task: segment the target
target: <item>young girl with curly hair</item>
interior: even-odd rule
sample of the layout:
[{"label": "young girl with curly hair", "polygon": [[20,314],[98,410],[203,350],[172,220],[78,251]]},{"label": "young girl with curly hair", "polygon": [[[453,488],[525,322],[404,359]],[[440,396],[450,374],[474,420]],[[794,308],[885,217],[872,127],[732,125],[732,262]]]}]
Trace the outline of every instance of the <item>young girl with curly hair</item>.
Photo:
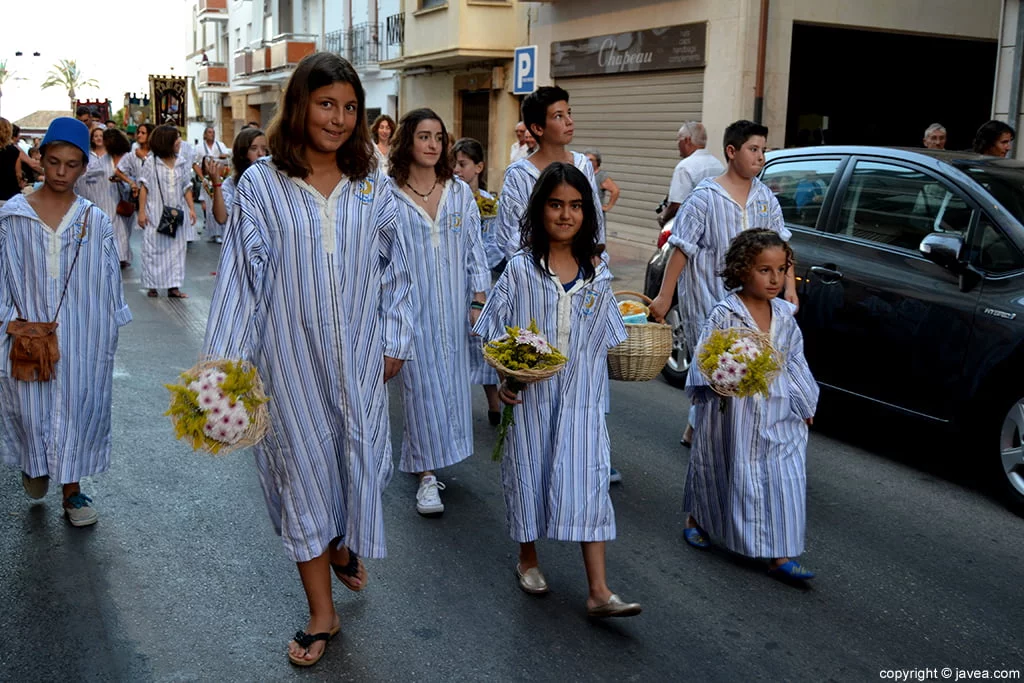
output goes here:
[{"label": "young girl with curly hair", "polygon": [[734,552],[751,557],[769,559],[769,573],[785,578],[803,580],[815,577],[813,573],[792,559],[803,552],[805,535],[806,451],[808,432],[817,405],[818,388],[804,358],[802,334],[793,315],[795,306],[779,297],[793,263],[791,247],[772,229],[751,229],[737,235],[729,245],[722,274],[726,288],[734,291],[712,309],[695,348],[699,349],[714,331],[738,327],[766,333],[783,360],[781,372],[770,386],[768,396],[723,399],[713,392],[695,362],[690,368],[686,389],[696,409],[695,434],[684,491],[684,511],[688,516],[684,537],[690,546],[707,549],[709,535]]}]

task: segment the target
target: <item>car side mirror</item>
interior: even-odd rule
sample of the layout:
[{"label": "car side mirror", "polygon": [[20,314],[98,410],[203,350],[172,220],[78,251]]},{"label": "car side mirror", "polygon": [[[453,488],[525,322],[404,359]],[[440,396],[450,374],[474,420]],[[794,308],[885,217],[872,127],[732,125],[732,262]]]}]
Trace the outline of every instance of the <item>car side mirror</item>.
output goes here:
[{"label": "car side mirror", "polygon": [[919,247],[919,251],[924,257],[940,266],[957,272],[961,263],[960,259],[964,244],[961,236],[950,234],[934,232],[924,237]]}]

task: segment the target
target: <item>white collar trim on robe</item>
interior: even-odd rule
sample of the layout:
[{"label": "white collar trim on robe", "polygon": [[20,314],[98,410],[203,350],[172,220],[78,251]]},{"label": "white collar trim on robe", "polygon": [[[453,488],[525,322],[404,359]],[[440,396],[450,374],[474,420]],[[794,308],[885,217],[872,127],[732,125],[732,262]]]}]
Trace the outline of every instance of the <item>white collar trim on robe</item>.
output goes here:
[{"label": "white collar trim on robe", "polygon": [[444,182],[441,196],[438,203],[436,218],[432,219],[423,207],[418,204],[403,190],[396,186],[397,192],[410,206],[417,210],[430,227],[431,231],[431,246],[436,249],[440,246],[440,223],[441,219],[444,214],[444,208],[449,194],[454,184],[454,180],[450,179]]},{"label": "white collar trim on robe", "polygon": [[[571,305],[573,294],[585,287],[597,281],[598,270],[591,279],[578,278],[573,286],[567,291],[557,275],[550,273],[546,259],[541,259],[541,268],[547,273],[550,280],[554,283],[558,297],[557,308],[556,337],[556,347],[561,353],[566,354],[572,325]],[[603,263],[596,266],[599,270],[603,266]]]},{"label": "white collar trim on robe", "polygon": [[[10,207],[14,211],[9,211],[7,215],[15,215],[30,219],[38,224],[38,229],[44,232],[47,238],[47,266],[48,276],[53,279],[60,278],[60,254],[63,234],[74,224],[79,216],[84,220],[84,212],[89,203],[81,197],[76,197],[63,217],[55,231],[43,222],[24,196],[20,195],[15,206]],[[13,199],[8,204],[14,203]]]},{"label": "white collar trim on robe", "polygon": [[325,198],[317,189],[300,177],[285,176],[299,187],[312,195],[318,206],[322,222],[321,231],[321,246],[327,254],[333,255],[336,250],[336,237],[335,214],[342,190],[349,185],[349,178],[344,175],[334,188],[329,196]]}]

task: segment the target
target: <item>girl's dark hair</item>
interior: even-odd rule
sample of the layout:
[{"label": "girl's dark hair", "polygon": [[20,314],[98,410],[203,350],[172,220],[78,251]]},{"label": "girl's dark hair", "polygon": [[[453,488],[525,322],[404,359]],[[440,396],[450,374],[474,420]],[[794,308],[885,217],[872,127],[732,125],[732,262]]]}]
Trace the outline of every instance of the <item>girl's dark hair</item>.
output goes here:
[{"label": "girl's dark hair", "polygon": [[1015,138],[1015,130],[1010,126],[1002,121],[994,120],[990,120],[981,126],[976,133],[973,143],[973,151],[980,154],[985,154],[998,140],[1005,133],[1010,133],[1011,139]]},{"label": "girl's dark hair", "polygon": [[548,199],[559,185],[567,184],[579,192],[582,198],[583,218],[580,229],[574,237],[571,250],[582,272],[584,279],[592,279],[596,270],[593,260],[604,251],[604,245],[598,243],[598,222],[592,186],[583,173],[573,165],[562,162],[554,162],[545,169],[537,180],[521,223],[521,247],[531,251],[533,259],[538,268],[550,275],[551,271],[541,264],[547,261],[550,250],[550,239],[545,226],[545,210]]},{"label": "girl's dark hair", "polygon": [[136,127],[136,131],[141,130],[139,129],[144,129],[148,136],[151,136],[154,130],[154,125],[148,122],[145,122],[140,124]]},{"label": "girl's dark hair", "polygon": [[438,160],[434,168],[438,182],[442,183],[455,176],[448,151],[450,140],[443,120],[431,109],[421,108],[409,112],[402,118],[396,131],[393,135],[389,156],[389,173],[401,188],[408,180],[410,167],[412,163],[416,129],[421,122],[434,119],[440,123],[442,135],[442,149]]},{"label": "girl's dark hair", "polygon": [[782,248],[786,254],[787,266],[792,269],[794,261],[793,252],[790,246],[777,232],[766,229],[750,229],[740,233],[732,240],[725,256],[725,266],[720,275],[724,280],[725,287],[730,290],[735,290],[742,287],[758,255],[765,250],[771,248]]},{"label": "girl's dark hair", "polygon": [[174,126],[165,124],[156,127],[151,133],[149,139],[149,146],[150,150],[156,158],[165,159],[175,156],[174,145],[180,136],[178,129]]},{"label": "girl's dark hair", "polygon": [[358,103],[357,118],[349,139],[337,150],[336,159],[339,170],[351,179],[363,179],[376,169],[376,161],[366,120],[365,93],[358,75],[349,62],[337,55],[329,52],[316,52],[302,59],[289,79],[282,101],[267,129],[268,142],[274,164],[291,177],[307,178],[311,171],[305,159],[306,143],[306,121],[312,93],[318,89],[338,82],[352,85]]},{"label": "girl's dark hair", "polygon": [[256,138],[266,134],[260,129],[249,127],[240,131],[233,142],[232,153],[232,162],[234,170],[233,176],[236,183],[240,180],[243,173],[248,169],[252,162],[248,158],[248,149]]},{"label": "girl's dark hair", "polygon": [[119,129],[115,128],[107,128],[103,133],[103,142],[108,154],[112,156],[123,156],[131,151],[131,142],[125,133]]},{"label": "girl's dark hair", "polygon": [[379,143],[379,138],[378,133],[381,123],[386,122],[388,123],[391,129],[393,139],[396,127],[395,121],[388,114],[379,114],[373,122],[371,129],[371,135],[374,143]]},{"label": "girl's dark hair", "polygon": [[[454,168],[457,154],[462,153],[475,164],[484,163],[484,152],[483,147],[480,142],[472,138],[459,138],[452,147],[451,154],[451,161]],[[480,189],[486,190],[486,184],[483,176],[481,175],[478,180]]]}]

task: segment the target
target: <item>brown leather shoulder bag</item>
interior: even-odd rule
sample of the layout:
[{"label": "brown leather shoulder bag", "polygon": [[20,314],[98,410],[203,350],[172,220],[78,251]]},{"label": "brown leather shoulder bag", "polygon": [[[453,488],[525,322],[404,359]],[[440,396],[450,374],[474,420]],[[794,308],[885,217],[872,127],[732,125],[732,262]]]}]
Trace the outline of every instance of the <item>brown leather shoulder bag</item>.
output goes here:
[{"label": "brown leather shoulder bag", "polygon": [[20,309],[16,308],[19,318],[8,322],[7,333],[11,338],[10,358],[11,362],[11,375],[14,379],[27,382],[40,381],[50,381],[54,374],[55,366],[60,357],[57,333],[57,319],[65,297],[70,279],[78,259],[82,244],[85,239],[92,206],[90,205],[85,213],[77,239],[76,252],[68,273],[54,319],[49,322],[39,322],[29,321],[21,317]]}]

